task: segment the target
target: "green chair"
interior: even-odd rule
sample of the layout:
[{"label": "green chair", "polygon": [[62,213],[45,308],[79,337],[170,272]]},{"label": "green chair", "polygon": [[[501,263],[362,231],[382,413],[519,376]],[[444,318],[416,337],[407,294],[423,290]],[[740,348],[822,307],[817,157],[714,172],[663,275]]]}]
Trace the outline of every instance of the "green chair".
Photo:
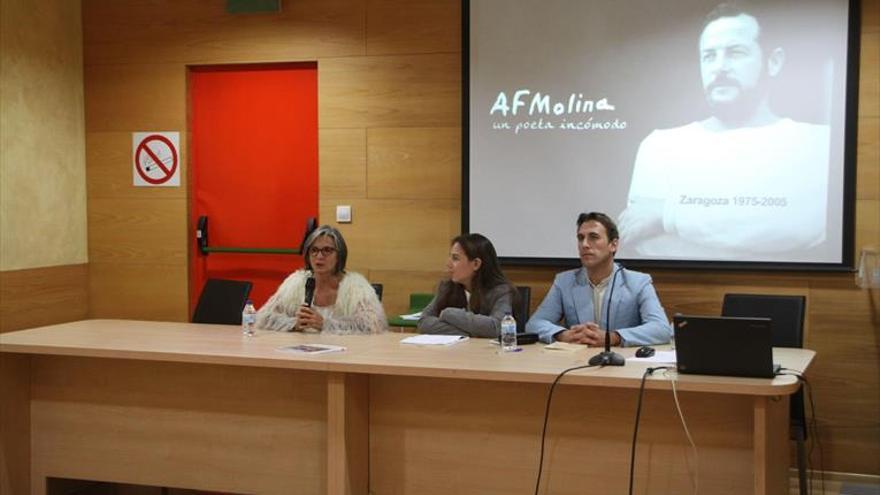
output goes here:
[{"label": "green chair", "polygon": [[[404,314],[411,314],[419,312],[427,306],[433,298],[433,293],[410,293],[409,307]],[[399,314],[389,319],[389,325],[393,327],[401,327],[416,328],[418,324],[418,320],[406,320],[401,318]]]}]

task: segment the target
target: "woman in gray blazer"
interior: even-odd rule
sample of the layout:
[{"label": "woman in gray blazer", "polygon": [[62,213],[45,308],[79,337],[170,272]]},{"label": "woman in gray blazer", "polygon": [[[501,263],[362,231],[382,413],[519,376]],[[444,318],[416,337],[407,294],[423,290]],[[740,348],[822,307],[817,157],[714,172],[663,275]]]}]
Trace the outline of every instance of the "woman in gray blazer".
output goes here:
[{"label": "woman in gray blazer", "polygon": [[502,273],[494,246],[486,237],[480,234],[473,233],[459,236],[453,239],[446,267],[449,278],[440,282],[434,298],[422,312],[418,327],[420,333],[458,335],[489,338],[496,338],[500,332],[500,322],[506,314],[511,313],[516,291],[514,287]]}]

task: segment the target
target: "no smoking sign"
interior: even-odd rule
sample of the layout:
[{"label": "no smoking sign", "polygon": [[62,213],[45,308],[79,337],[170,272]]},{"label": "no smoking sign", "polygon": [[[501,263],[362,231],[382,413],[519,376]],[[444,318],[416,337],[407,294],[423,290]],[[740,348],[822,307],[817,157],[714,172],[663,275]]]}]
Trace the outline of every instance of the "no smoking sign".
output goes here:
[{"label": "no smoking sign", "polygon": [[175,187],[180,185],[180,173],[179,132],[134,132],[132,136],[133,170],[133,182],[135,186],[157,187],[165,187],[170,186]]}]

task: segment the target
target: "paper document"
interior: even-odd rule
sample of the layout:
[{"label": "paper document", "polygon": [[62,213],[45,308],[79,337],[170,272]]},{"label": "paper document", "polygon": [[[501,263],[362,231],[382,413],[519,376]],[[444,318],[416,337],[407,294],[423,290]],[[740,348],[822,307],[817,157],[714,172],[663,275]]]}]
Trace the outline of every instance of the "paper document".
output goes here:
[{"label": "paper document", "polygon": [[342,346],[326,344],[297,344],[293,345],[278,347],[276,350],[283,352],[294,354],[299,354],[312,355],[343,351],[347,349]]},{"label": "paper document", "polygon": [[432,335],[427,334],[423,335],[417,335],[404,338],[400,342],[404,344],[427,345],[439,345],[441,346],[454,344],[468,340],[469,337],[465,336],[447,335]]},{"label": "paper document", "polygon": [[657,351],[653,356],[644,358],[632,357],[626,358],[627,361],[639,362],[652,363],[676,363],[676,353],[673,349],[668,351]]},{"label": "paper document", "polygon": [[576,352],[584,349],[588,346],[581,344],[576,344],[557,341],[550,344],[544,346],[544,349],[555,351]]},{"label": "paper document", "polygon": [[400,315],[400,318],[404,320],[419,320],[421,317],[421,312],[415,312],[417,313],[410,314]]}]

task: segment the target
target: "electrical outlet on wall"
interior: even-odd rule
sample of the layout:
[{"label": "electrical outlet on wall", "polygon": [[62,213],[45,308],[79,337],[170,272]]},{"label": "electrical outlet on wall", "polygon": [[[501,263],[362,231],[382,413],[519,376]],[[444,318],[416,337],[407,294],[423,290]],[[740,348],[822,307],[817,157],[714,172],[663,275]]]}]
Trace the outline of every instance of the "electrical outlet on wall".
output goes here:
[{"label": "electrical outlet on wall", "polygon": [[350,205],[337,205],[336,210],[336,219],[337,223],[351,223],[352,219],[352,213]]}]

